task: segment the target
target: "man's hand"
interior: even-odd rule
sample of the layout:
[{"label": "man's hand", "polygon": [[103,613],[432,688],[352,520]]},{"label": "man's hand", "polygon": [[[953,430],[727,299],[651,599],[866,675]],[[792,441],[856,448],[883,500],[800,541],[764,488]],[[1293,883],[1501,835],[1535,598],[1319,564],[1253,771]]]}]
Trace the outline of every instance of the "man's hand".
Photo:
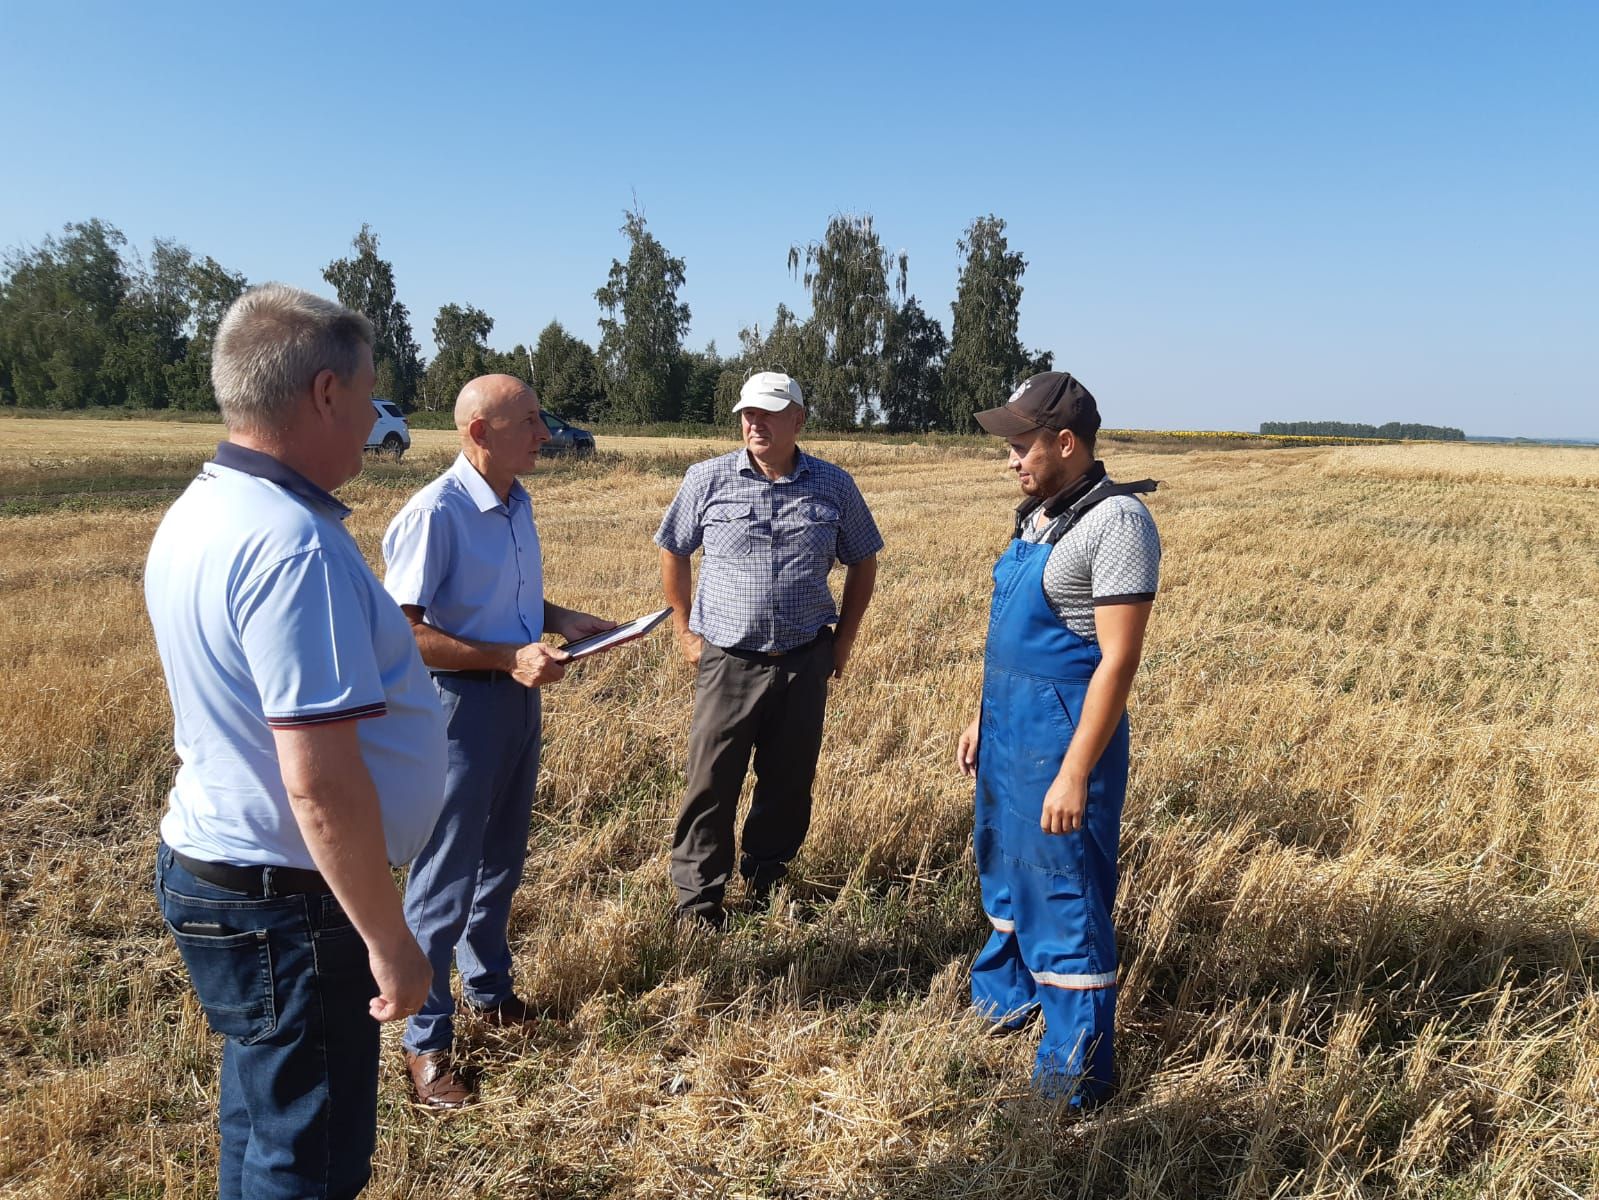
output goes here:
[{"label": "man's hand", "polygon": [[840,634],[835,632],[833,640],[834,656],[834,666],[830,677],[834,679],[841,679],[852,652],[854,638],[854,634]]},{"label": "man's hand", "polygon": [[1058,775],[1046,792],[1041,813],[1040,826],[1045,834],[1061,834],[1078,831],[1082,826],[1087,803],[1087,777]]},{"label": "man's hand", "polygon": [[959,737],[956,756],[957,767],[966,777],[974,777],[977,771],[978,753],[980,734],[980,717],[974,717]]},{"label": "man's hand", "polygon": [[705,640],[699,635],[687,630],[682,630],[677,633],[680,649],[686,662],[691,666],[697,667],[701,659]]},{"label": "man's hand", "polygon": [[570,656],[565,651],[541,642],[526,644],[516,650],[508,671],[514,680],[525,687],[534,688],[557,682],[564,677]]},{"label": "man's hand", "polygon": [[548,631],[569,641],[574,641],[615,628],[618,623],[595,615],[575,610],[563,609],[546,602],[546,617],[545,626]]},{"label": "man's hand", "polygon": [[426,998],[432,979],[432,969],[415,939],[407,930],[392,948],[368,947],[369,963],[380,993],[369,1002],[369,1013],[379,1023],[405,1018],[418,1012]]}]

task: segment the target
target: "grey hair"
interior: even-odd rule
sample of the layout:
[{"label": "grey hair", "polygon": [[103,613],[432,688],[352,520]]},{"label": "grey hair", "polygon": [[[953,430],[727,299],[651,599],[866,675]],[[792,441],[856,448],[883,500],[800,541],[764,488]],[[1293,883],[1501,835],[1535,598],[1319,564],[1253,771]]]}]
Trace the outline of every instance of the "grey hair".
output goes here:
[{"label": "grey hair", "polygon": [[274,430],[286,424],[295,400],[307,390],[321,370],[332,370],[341,380],[350,378],[360,366],[362,347],[372,348],[376,337],[368,318],[335,302],[280,283],[267,283],[245,292],[230,306],[218,329],[212,353],[212,381],[217,401],[229,429]]}]

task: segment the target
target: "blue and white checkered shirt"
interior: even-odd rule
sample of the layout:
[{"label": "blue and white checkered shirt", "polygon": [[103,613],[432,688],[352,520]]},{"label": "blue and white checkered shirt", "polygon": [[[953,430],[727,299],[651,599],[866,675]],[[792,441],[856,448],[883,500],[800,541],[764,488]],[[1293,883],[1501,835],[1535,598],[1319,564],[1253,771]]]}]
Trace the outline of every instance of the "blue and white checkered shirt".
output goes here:
[{"label": "blue and white checkered shirt", "polygon": [[812,640],[839,616],[826,578],[836,560],[850,566],[876,554],[884,543],[854,480],[843,469],[797,450],[793,474],[774,480],[766,479],[743,448],[690,467],[653,540],[662,548],[683,558],[704,547],[689,629],[717,647],[772,652],[789,650]]}]

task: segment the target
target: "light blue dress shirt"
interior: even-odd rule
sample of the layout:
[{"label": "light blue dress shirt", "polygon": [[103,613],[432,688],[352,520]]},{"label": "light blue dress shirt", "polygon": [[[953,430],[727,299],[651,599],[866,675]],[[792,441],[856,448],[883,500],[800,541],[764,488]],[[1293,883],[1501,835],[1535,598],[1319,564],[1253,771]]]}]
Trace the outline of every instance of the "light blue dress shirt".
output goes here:
[{"label": "light blue dress shirt", "polygon": [[538,641],[544,631],[542,558],[529,495],[517,481],[503,503],[464,455],[459,455],[449,469],[414,495],[389,524],[382,545],[386,566],[384,587],[397,604],[423,607],[425,622],[452,635],[476,641],[520,645]]}]

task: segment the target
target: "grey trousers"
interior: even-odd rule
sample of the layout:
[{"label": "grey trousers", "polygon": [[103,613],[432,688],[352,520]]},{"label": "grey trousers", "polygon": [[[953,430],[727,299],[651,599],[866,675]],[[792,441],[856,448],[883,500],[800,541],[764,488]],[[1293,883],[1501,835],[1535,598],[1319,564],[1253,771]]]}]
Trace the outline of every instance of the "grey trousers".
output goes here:
[{"label": "grey trousers", "polygon": [[826,628],[812,645],[774,658],[751,652],[723,650],[706,643],[699,665],[691,729],[685,794],[676,823],[670,869],[680,910],[713,914],[720,910],[733,866],[736,805],[753,749],[756,783],[742,838],[739,872],[759,888],[781,879],[802,843],[810,823],[812,786],[821,744],[828,680],[834,665],[832,631]]},{"label": "grey trousers", "polygon": [[448,723],[449,751],[445,805],[429,841],[412,864],[404,900],[405,919],[433,968],[432,986],[421,1010],[410,1018],[402,1044],[415,1054],[449,1050],[453,1039],[452,957],[460,968],[465,999],[480,1007],[493,1007],[512,996],[512,957],[508,942],[508,920],[526,855],[541,746],[541,693],[502,676],[492,681],[441,673],[433,678]]}]

